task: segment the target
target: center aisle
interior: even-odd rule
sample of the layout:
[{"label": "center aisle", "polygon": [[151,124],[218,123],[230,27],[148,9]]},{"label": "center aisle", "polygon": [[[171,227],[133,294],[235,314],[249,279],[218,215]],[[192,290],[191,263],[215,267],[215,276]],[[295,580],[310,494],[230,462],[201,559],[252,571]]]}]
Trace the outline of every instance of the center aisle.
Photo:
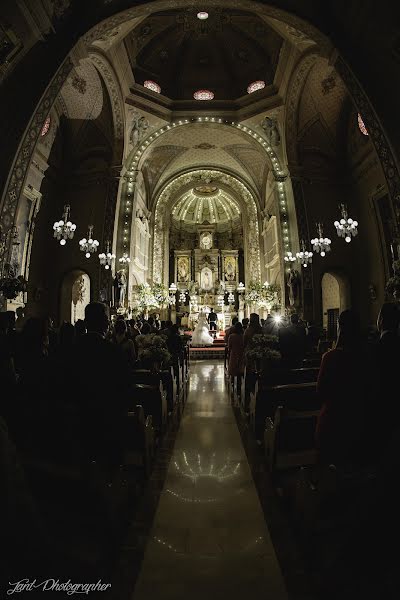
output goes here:
[{"label": "center aisle", "polygon": [[155,598],[159,600],[204,600],[243,599],[247,597],[269,598],[275,600],[287,599],[285,586],[257,494],[225,385],[223,364],[214,360],[191,364],[188,399],[177,437],[167,476],[147,546],[141,570],[132,600]]}]

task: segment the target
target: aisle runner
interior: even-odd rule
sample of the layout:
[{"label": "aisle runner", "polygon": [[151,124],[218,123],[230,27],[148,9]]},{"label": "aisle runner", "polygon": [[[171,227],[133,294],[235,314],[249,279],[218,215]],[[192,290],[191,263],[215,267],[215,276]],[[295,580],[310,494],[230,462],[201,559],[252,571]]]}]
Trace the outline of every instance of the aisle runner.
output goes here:
[{"label": "aisle runner", "polygon": [[155,598],[159,600],[207,600],[257,598],[276,600],[286,600],[287,596],[283,580],[268,530],[263,515],[231,407],[226,394],[223,363],[210,362],[193,365],[190,376],[190,393],[171,461],[166,481],[146,550],[142,568],[132,600]]}]

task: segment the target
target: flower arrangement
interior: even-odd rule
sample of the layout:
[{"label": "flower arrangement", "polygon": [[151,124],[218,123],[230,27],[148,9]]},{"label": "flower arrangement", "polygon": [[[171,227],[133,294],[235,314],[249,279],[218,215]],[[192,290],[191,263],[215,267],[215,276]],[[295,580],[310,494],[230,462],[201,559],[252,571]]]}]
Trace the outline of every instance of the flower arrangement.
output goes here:
[{"label": "flower arrangement", "polygon": [[261,307],[266,308],[269,310],[279,310],[281,303],[281,289],[279,285],[273,284],[263,284],[256,282],[251,282],[245,297],[245,301],[250,304],[254,303]]},{"label": "flower arrangement", "polygon": [[277,336],[265,334],[256,334],[250,340],[246,350],[246,360],[249,365],[257,370],[261,370],[267,367],[277,365],[281,358],[281,354],[278,349],[279,348],[279,344]]},{"label": "flower arrangement", "polygon": [[142,361],[143,365],[153,370],[159,370],[167,366],[171,363],[171,355],[168,350],[165,337],[157,334],[150,334],[144,335],[137,336],[136,340],[138,347],[138,358]]},{"label": "flower arrangement", "polygon": [[388,280],[385,287],[387,294],[394,297],[396,300],[400,300],[400,260],[393,261],[393,267],[394,273],[392,277]]},{"label": "flower arrangement", "polygon": [[259,303],[262,298],[262,286],[260,283],[256,282],[251,282],[245,295],[245,299],[246,303]]}]

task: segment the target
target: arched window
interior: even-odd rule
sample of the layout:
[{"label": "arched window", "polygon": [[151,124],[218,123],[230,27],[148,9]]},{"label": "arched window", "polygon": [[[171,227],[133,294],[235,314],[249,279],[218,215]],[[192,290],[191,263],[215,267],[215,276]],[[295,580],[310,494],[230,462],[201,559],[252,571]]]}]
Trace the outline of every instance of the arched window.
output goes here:
[{"label": "arched window", "polygon": [[367,129],[359,112],[357,117],[358,121],[358,126],[360,130],[363,135],[368,136],[369,134]]}]

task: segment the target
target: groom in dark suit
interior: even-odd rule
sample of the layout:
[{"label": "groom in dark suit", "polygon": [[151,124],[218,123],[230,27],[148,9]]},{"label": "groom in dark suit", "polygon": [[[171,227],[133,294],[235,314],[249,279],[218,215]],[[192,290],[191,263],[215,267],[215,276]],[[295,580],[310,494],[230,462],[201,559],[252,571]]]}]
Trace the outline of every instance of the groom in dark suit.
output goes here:
[{"label": "groom in dark suit", "polygon": [[213,332],[214,340],[216,336],[217,327],[217,323],[218,317],[213,308],[211,308],[211,312],[209,314],[207,319],[209,323],[210,331],[210,333]]}]

